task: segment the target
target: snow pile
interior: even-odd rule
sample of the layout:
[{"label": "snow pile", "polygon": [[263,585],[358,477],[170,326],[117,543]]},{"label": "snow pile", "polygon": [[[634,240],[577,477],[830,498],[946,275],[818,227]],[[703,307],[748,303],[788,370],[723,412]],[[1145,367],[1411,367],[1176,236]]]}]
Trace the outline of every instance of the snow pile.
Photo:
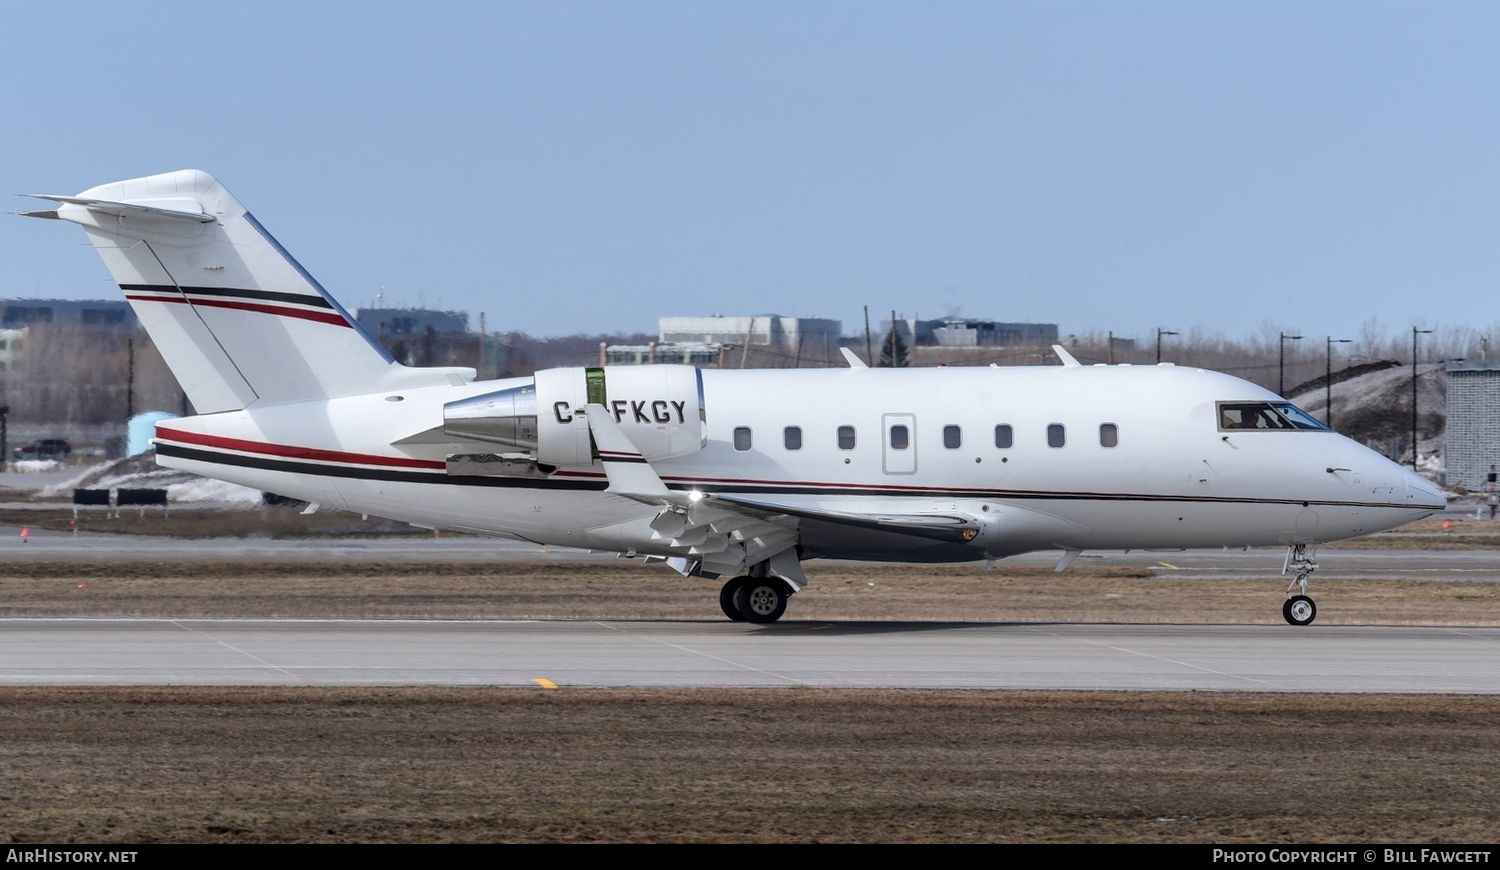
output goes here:
[{"label": "snow pile", "polygon": [[183,482],[167,485],[169,500],[173,502],[212,503],[241,506],[258,505],[262,503],[262,495],[261,491],[236,484],[211,479],[195,477]]},{"label": "snow pile", "polygon": [[182,471],[157,467],[152,456],[148,454],[90,466],[64,481],[40,489],[37,494],[42,497],[69,497],[75,489],[155,488],[167,490],[169,501],[178,503],[215,504],[237,507],[260,504],[263,499],[260,491],[239,485],[210,479]]},{"label": "snow pile", "polygon": [[12,470],[23,473],[37,473],[55,471],[61,467],[61,463],[55,460],[17,460],[10,465]]},{"label": "snow pile", "polygon": [[[1351,415],[1370,407],[1391,407],[1401,403],[1409,410],[1413,373],[1409,364],[1376,371],[1333,384],[1332,391],[1335,425],[1341,416]],[[1441,369],[1441,364],[1422,364],[1418,369],[1418,403],[1423,413],[1445,409],[1446,403],[1445,383],[1437,376]],[[1327,389],[1320,385],[1286,397],[1314,416],[1322,420],[1326,407]]]},{"label": "snow pile", "polygon": [[38,496],[45,498],[61,497],[70,496],[73,490],[83,488],[96,488],[95,480],[120,463],[107,462],[89,466],[83,469],[76,475],[64,481],[44,487],[37,492]]}]

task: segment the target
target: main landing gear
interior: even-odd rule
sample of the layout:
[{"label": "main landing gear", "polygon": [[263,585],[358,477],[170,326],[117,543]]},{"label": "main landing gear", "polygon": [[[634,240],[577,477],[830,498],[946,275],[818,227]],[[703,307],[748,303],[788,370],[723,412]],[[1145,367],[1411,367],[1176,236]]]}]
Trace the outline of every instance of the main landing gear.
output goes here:
[{"label": "main landing gear", "polygon": [[[1288,547],[1282,574],[1292,573],[1293,577],[1286,591],[1287,596],[1282,609],[1284,618],[1289,624],[1301,626],[1311,624],[1316,616],[1317,609],[1315,603],[1308,595],[1309,577],[1318,566],[1312,557],[1306,552],[1307,544],[1296,544]],[[1295,588],[1299,594],[1292,594]]]},{"label": "main landing gear", "polygon": [[793,589],[784,581],[774,576],[739,576],[726,582],[720,591],[720,607],[730,620],[756,623],[771,623],[776,621],[784,614]]}]

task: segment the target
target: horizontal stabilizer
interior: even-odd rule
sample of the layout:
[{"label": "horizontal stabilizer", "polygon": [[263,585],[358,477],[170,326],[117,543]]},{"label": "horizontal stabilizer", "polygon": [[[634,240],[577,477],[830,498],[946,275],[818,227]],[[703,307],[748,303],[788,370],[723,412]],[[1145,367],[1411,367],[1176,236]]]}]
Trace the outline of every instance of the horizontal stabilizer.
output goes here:
[{"label": "horizontal stabilizer", "polygon": [[[122,217],[133,217],[146,216],[190,221],[200,223],[210,223],[217,220],[217,216],[204,213],[196,199],[183,197],[166,197],[125,203],[105,200],[56,195],[26,194],[34,198],[83,207],[94,212]],[[56,216],[55,212],[29,213],[25,216]]]}]

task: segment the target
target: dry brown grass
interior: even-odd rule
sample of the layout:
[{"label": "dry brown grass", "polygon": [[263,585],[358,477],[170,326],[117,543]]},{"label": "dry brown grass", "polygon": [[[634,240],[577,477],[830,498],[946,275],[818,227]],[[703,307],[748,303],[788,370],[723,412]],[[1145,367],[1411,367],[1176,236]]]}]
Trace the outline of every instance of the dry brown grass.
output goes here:
[{"label": "dry brown grass", "polygon": [[1279,842],[1491,842],[1500,823],[1493,785],[1494,759],[1500,756],[1500,698],[1112,693],[750,690],[704,691],[452,689],[36,689],[0,689],[0,744],[6,747],[6,788],[0,795],[0,835],[14,842]]},{"label": "dry brown grass", "polygon": [[[716,581],[682,578],[662,566],[623,561],[575,563],[424,563],[420,564],[160,561],[107,564],[92,562],[22,562],[0,565],[0,615],[534,618],[589,619],[720,619]],[[1078,565],[1061,575],[1045,569],[1008,569],[1003,563],[990,573],[975,565],[921,566],[811,562],[808,566],[811,585],[792,599],[787,620],[885,620],[1278,624],[1285,581],[1270,564],[1264,577],[1210,580],[1128,566]],[[1321,624],[1500,625],[1500,584],[1389,579],[1317,579],[1314,585]]]}]

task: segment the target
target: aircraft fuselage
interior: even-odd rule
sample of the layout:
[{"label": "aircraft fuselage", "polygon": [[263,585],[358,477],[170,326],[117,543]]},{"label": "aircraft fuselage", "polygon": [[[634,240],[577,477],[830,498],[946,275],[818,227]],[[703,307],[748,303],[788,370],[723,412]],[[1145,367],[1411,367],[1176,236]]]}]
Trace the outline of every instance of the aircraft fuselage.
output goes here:
[{"label": "aircraft fuselage", "polygon": [[[961,512],[980,518],[981,532],[967,544],[897,540],[824,523],[804,522],[800,544],[809,555],[869,559],[952,561],[1000,557],[1038,549],[1128,549],[1262,546],[1325,542],[1395,527],[1442,509],[1443,499],[1426,481],[1343,436],[1319,429],[1221,429],[1217,409],[1225,402],[1281,402],[1275,395],[1240,379],[1200,369],[1166,366],[1031,367],[702,371],[706,442],[696,453],[652,464],[674,490],[733,494],[815,509],[864,513]],[[392,447],[392,434],[428,429],[440,420],[444,403],[521,384],[519,379],[346,397],[329,401],[314,415],[300,402],[170,421],[161,432],[160,463],[341,509],[407,520],[421,525],[511,536],[541,543],[673,555],[675,549],[648,538],[633,541],[620,525],[653,512],[637,502],[606,493],[606,474],[597,465],[558,469],[546,477],[457,477],[444,471],[444,457],[474,448],[452,439]],[[679,413],[664,396],[604,406],[621,417]]]}]

